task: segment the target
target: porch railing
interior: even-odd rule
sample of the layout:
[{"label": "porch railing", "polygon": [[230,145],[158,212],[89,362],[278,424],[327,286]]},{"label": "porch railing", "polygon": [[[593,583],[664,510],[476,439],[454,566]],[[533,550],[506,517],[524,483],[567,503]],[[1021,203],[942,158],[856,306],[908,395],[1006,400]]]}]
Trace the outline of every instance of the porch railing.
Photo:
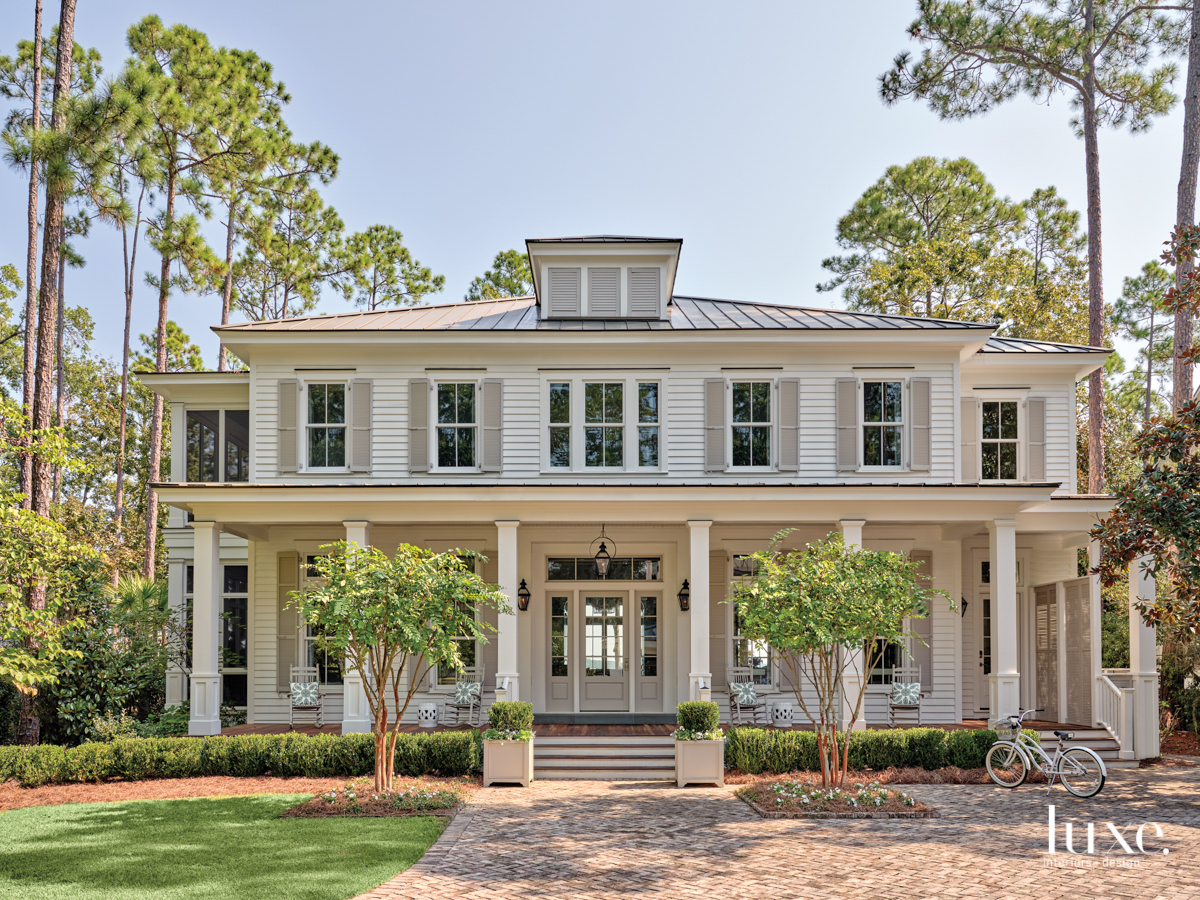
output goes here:
[{"label": "porch railing", "polygon": [[1133,759],[1134,723],[1134,689],[1118,687],[1106,674],[1098,674],[1097,679],[1097,720],[1119,745],[1119,755],[1121,759]]}]

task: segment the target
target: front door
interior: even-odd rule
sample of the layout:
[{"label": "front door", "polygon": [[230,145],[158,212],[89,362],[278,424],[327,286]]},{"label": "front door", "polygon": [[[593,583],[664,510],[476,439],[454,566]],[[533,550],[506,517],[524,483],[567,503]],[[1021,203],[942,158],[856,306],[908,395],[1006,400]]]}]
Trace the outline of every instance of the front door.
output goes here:
[{"label": "front door", "polygon": [[628,678],[629,638],[627,593],[606,591],[602,594],[584,594],[583,601],[582,658],[584,662],[583,683],[580,700],[580,711],[628,711]]}]

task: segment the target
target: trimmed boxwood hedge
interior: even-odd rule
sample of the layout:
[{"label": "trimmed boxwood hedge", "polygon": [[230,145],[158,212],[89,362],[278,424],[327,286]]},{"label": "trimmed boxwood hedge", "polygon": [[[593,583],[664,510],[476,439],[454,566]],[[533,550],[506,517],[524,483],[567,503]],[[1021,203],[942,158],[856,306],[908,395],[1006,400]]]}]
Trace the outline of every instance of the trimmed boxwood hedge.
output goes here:
[{"label": "trimmed boxwood hedge", "polygon": [[[931,770],[949,766],[964,768],[982,768],[987,751],[997,739],[993,730],[964,730],[948,731],[932,728],[857,731],[851,733],[848,762],[851,769],[875,769],[917,767]],[[726,766],[747,774],[775,773],[779,774],[795,771],[820,771],[816,733],[809,731],[772,730],[750,727],[735,727],[726,734],[725,755]]]},{"label": "trimmed boxwood hedge", "polygon": [[[74,782],[92,782],[115,778],[130,780],[208,776],[262,776],[351,777],[372,774],[374,762],[374,735],[312,735],[292,734],[217,736],[206,738],[153,738],[121,740],[109,743],[90,743],[71,748],[52,745],[29,747],[0,747],[0,783],[12,777],[25,787]],[[433,774],[448,776],[469,774],[479,768],[478,736],[472,731],[400,734],[396,749],[395,773],[410,776]]]}]

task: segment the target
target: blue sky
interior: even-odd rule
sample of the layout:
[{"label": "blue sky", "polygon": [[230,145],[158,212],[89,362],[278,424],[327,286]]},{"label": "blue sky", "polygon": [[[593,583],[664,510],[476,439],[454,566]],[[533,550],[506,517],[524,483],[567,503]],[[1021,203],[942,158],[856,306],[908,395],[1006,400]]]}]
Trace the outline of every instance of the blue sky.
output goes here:
[{"label": "blue sky", "polygon": [[[523,246],[524,238],[586,233],[625,233],[680,237],[684,243],[676,292],[801,305],[841,305],[837,296],[816,293],[821,260],[835,252],[835,221],[888,166],[922,155],[972,158],[1002,193],[1017,199],[1054,184],[1078,210],[1085,205],[1083,146],[1067,126],[1071,111],[1063,98],[1045,107],[1020,98],[986,117],[966,122],[942,122],[918,102],[886,107],[877,97],[876,78],[908,43],[904,32],[916,4],[892,0],[829,4],[794,2],[326,2],[79,0],[75,40],[101,50],[107,74],[120,69],[127,26],[149,12],[202,30],[217,44],[252,49],[271,62],[294,98],[285,115],[298,139],[325,141],[341,156],[340,176],[325,192],[352,231],[382,222],[400,228],[416,258],[447,278],[438,302],[458,300],[499,249]],[[1157,256],[1173,222],[1183,115],[1177,110],[1142,135],[1106,131],[1101,137],[1105,297],[1118,297],[1123,279]],[[88,267],[68,274],[67,303],[88,305],[97,321],[95,349],[115,359],[120,352],[122,301],[119,237],[100,225],[83,247]],[[0,172],[0,261],[24,266],[26,184],[19,172]],[[178,294],[169,313],[202,347],[207,365],[215,364],[219,298]],[[10,0],[0,21],[0,53],[9,53],[32,32],[33,2]],[[153,329],[155,297],[139,280],[134,308],[135,334]],[[330,294],[319,309],[345,312],[349,304]],[[57,2],[45,0],[47,27],[57,19]]]}]

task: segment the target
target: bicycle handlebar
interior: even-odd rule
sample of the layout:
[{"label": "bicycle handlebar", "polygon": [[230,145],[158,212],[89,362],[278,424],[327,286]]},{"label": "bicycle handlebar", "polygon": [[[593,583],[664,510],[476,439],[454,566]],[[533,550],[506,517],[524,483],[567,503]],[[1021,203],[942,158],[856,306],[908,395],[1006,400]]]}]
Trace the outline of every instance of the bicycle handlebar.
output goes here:
[{"label": "bicycle handlebar", "polygon": [[1019,722],[1023,722],[1026,717],[1033,713],[1042,712],[1046,711],[1045,707],[1040,709],[1032,709],[1026,710],[1021,713],[1019,717],[1009,717],[1012,718],[1017,718]]}]

